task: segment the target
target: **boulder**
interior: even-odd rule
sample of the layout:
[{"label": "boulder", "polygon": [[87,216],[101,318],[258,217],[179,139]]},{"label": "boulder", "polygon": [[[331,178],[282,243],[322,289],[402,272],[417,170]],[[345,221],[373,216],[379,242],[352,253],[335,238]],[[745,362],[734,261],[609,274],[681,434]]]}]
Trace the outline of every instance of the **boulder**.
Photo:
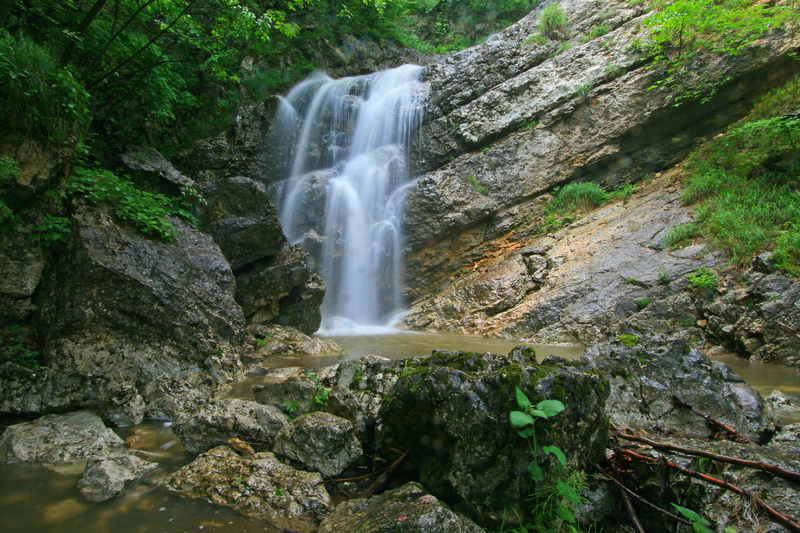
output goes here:
[{"label": "boulder", "polygon": [[631,335],[623,338],[629,346],[619,341],[601,343],[588,347],[583,357],[591,366],[603,372],[608,378],[611,389],[606,411],[614,424],[623,427],[658,430],[708,437],[717,432],[707,424],[704,418],[694,413],[687,406],[695,408],[732,427],[756,441],[763,440],[767,434],[774,430],[771,411],[759,393],[722,362],[713,362],[703,353],[690,347],[685,341],[677,338],[655,334],[642,338]]},{"label": "boulder", "polygon": [[347,352],[333,340],[328,338],[312,337],[291,327],[286,327],[275,324],[266,325],[260,324],[251,324],[245,329],[250,336],[245,341],[251,346],[242,356],[244,362],[248,364],[266,363],[275,356],[320,356],[343,355]]},{"label": "boulder", "polygon": [[257,448],[271,448],[276,434],[288,421],[287,417],[275,407],[260,404],[249,400],[227,399],[207,402],[195,411],[184,412],[177,415],[172,426],[173,431],[187,450],[192,453],[199,453],[227,443],[229,439],[236,438],[242,439]]},{"label": "boulder", "polygon": [[[194,498],[229,507],[248,515],[259,517],[274,523],[284,523],[293,530],[301,532],[315,531],[317,518],[326,514],[331,504],[330,498],[324,487],[322,478],[319,474],[296,470],[278,461],[272,453],[264,452],[245,457],[240,456],[228,446],[220,446],[200,455],[196,460],[166,478],[162,483],[166,488],[189,498]],[[305,522],[297,519],[304,518]]]},{"label": "boulder", "polygon": [[230,386],[211,376],[199,373],[190,373],[185,377],[171,376],[161,376],[150,382],[145,387],[143,393],[146,399],[146,414],[148,418],[167,419],[175,419],[179,414],[196,411],[205,403],[219,398],[229,390]]},{"label": "boulder", "polygon": [[300,464],[305,469],[319,472],[326,478],[331,478],[342,473],[348,466],[361,456],[363,452],[354,432],[352,424],[348,420],[323,412],[312,412],[299,417],[280,430],[275,438],[274,452],[279,456]]},{"label": "boulder", "polygon": [[253,393],[256,401],[261,404],[278,408],[286,413],[297,415],[308,413],[314,408],[317,385],[304,376],[291,376],[285,380],[278,382],[270,382],[254,386]]},{"label": "boulder", "polygon": [[36,237],[20,226],[14,231],[0,231],[0,257],[4,258],[0,265],[0,325],[23,322],[27,319],[32,310],[31,298],[40,281],[45,262],[41,247],[36,245],[31,241]]},{"label": "boulder", "polygon": [[195,182],[190,178],[180,172],[154,148],[145,146],[132,146],[119,156],[121,161],[127,168],[128,172],[140,186],[148,190],[155,190],[170,196],[177,196],[194,188]]},{"label": "boulder", "polygon": [[51,264],[42,282],[38,325],[44,345],[43,353],[48,365],[61,371],[76,372],[89,376],[111,376],[135,383],[140,389],[150,381],[164,375],[179,375],[194,371],[204,371],[220,377],[230,377],[238,372],[240,363],[237,354],[244,332],[244,317],[233,297],[235,282],[229,266],[211,238],[179,220],[169,219],[175,230],[174,242],[145,237],[134,229],[116,222],[103,207],[78,206],[73,216],[74,230],[65,250]]},{"label": "boulder", "polygon": [[119,495],[126,485],[137,480],[148,471],[156,468],[156,464],[144,460],[130,453],[126,453],[99,459],[93,459],[88,462],[82,477],[78,483],[78,488],[87,500],[98,502],[107,500]]},{"label": "boulder", "polygon": [[120,450],[123,444],[122,439],[104,425],[100,417],[88,411],[79,411],[63,415],[46,415],[34,421],[9,426],[0,437],[0,463],[38,462],[58,464],[83,460],[94,457],[106,457]]},{"label": "boulder", "polygon": [[[567,455],[569,468],[586,469],[593,467],[603,456],[608,436],[608,423],[604,411],[608,388],[606,380],[597,372],[586,365],[553,358],[537,364],[533,349],[516,348],[509,356],[464,352],[434,352],[431,357],[411,359],[389,392],[379,411],[385,433],[384,446],[410,450],[409,462],[419,468],[419,479],[438,498],[462,504],[483,521],[499,522],[504,515],[525,517],[526,510],[523,504],[526,495],[534,491],[534,483],[527,469],[532,459],[530,445],[510,426],[509,413],[518,408],[514,388],[519,387],[534,404],[545,399],[561,400],[567,409],[551,419],[539,421],[536,425],[539,446],[556,445]],[[539,459],[545,469],[554,468],[549,462]]]},{"label": "boulder", "polygon": [[368,499],[358,498],[341,503],[320,525],[319,533],[334,533],[346,531],[368,531],[372,533],[423,532],[430,533],[479,533],[485,530],[468,519],[455,513],[418,483],[410,482],[400,487]]}]

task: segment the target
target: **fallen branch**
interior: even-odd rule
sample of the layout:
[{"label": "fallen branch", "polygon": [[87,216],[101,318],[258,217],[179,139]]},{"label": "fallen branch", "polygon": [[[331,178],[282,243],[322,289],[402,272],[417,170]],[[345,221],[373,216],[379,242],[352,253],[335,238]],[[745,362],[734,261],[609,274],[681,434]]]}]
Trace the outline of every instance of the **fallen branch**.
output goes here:
[{"label": "fallen branch", "polygon": [[695,414],[705,419],[709,424],[728,434],[730,440],[752,444],[756,444],[747,436],[741,433],[731,426],[726,424],[706,413],[686,403],[676,395],[671,396],[678,406],[687,408]]},{"label": "fallen branch", "polygon": [[641,524],[637,515],[632,505],[629,497],[627,492],[623,491],[621,494],[624,505],[634,527],[636,533],[645,533],[645,531]]},{"label": "fallen branch", "polygon": [[648,438],[636,435],[623,433],[617,430],[613,433],[617,437],[626,440],[640,442],[648,445],[654,448],[673,451],[689,455],[704,457],[718,461],[745,467],[766,471],[793,482],[800,482],[800,473],[795,471],[787,470],[772,464],[759,461],[752,461],[721,455],[715,453],[654,441]]},{"label": "fallen branch", "polygon": [[625,493],[632,496],[640,502],[671,518],[676,521],[685,525],[691,526],[691,522],[672,513],[654,504],[628,488],[614,477],[604,472],[605,476],[616,485]]},{"label": "fallen branch", "polygon": [[800,533],[800,525],[791,517],[784,515],[773,508],[755,495],[741,488],[709,475],[693,471],[680,466],[662,457],[660,460],[642,455],[627,449],[621,449],[617,451],[628,457],[650,464],[662,464],[678,471],[687,476],[702,480],[730,491],[747,497],[759,508],[765,512],[774,520],[793,532]]},{"label": "fallen branch", "polygon": [[377,493],[383,486],[393,472],[408,455],[410,450],[407,450],[397,459],[373,482],[359,497],[368,498]]}]

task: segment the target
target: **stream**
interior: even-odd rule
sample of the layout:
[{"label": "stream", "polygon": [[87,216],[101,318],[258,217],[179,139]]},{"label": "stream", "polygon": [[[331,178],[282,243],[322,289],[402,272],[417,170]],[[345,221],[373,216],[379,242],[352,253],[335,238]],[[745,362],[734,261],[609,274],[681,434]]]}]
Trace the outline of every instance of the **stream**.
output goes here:
[{"label": "stream", "polygon": [[[223,507],[178,496],[155,486],[156,480],[190,462],[194,456],[186,452],[172,432],[167,421],[148,420],[137,426],[115,429],[128,446],[142,450],[160,466],[137,485],[127,488],[120,497],[101,503],[87,502],[75,486],[83,471],[83,464],[60,467],[48,467],[40,465],[0,465],[0,530],[9,533],[39,531],[57,531],[61,533],[102,533],[208,531],[266,532],[271,533],[286,530],[261,520],[245,517]],[[298,366],[313,368],[335,364],[338,360],[356,358],[371,354],[397,359],[428,354],[433,349],[504,353],[523,343],[505,339],[470,337],[460,335],[404,332],[377,336],[345,336],[332,338],[348,351],[348,355],[332,357],[285,357],[271,361],[275,367]],[[718,358],[729,365],[761,393],[766,396],[776,389],[780,390],[795,404],[800,404],[800,375],[792,368],[750,362],[742,359]],[[535,346],[539,358],[552,354],[567,358],[578,358],[583,350],[573,346]],[[252,385],[271,378],[259,377],[249,379],[234,388],[234,396],[248,396]],[[782,423],[800,422],[800,415],[781,419]]]}]

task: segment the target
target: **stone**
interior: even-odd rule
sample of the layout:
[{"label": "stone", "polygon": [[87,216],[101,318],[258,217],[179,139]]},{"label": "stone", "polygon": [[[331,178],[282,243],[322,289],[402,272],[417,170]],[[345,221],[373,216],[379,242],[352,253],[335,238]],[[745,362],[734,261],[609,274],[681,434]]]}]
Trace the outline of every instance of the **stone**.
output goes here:
[{"label": "stone", "polygon": [[[539,445],[557,445],[567,455],[569,468],[584,470],[591,468],[603,457],[608,435],[608,423],[604,411],[608,388],[606,380],[596,371],[585,365],[551,357],[539,365],[531,348],[521,347],[504,356],[466,352],[434,352],[433,356],[408,360],[405,370],[389,390],[379,412],[383,427],[382,447],[410,451],[408,461],[418,467],[419,479],[436,497],[469,509],[472,517],[482,522],[501,522],[503,513],[523,519],[526,513],[525,496],[534,490],[534,483],[527,469],[531,459],[530,445],[509,424],[509,412],[517,408],[515,387],[519,387],[534,404],[545,399],[562,400],[566,408],[561,414],[536,424]],[[553,469],[554,465],[542,462],[543,469]]]},{"label": "stone", "polygon": [[4,258],[0,265],[0,325],[24,322],[33,309],[31,299],[39,283],[45,262],[41,247],[32,245],[31,240],[36,237],[21,227],[14,231],[0,232],[0,257]]},{"label": "stone", "polygon": [[79,411],[62,415],[45,415],[33,421],[9,426],[0,437],[0,463],[37,462],[59,464],[83,460],[94,457],[105,457],[119,451],[123,444],[122,439],[104,425],[100,417],[88,411]]},{"label": "stone", "polygon": [[155,468],[156,464],[144,460],[131,453],[127,453],[100,459],[93,459],[88,462],[85,470],[78,484],[78,488],[86,499],[96,502],[104,501],[117,496],[121,493],[125,486],[138,479],[147,472]]},{"label": "stone", "polygon": [[309,379],[305,377],[290,377],[284,381],[264,383],[253,387],[253,393],[256,401],[261,404],[278,408],[284,412],[296,415],[307,413],[313,409],[317,386]]},{"label": "stone", "polygon": [[300,464],[303,468],[319,472],[327,479],[340,474],[351,464],[363,454],[362,449],[355,435],[352,424],[348,420],[323,412],[312,412],[298,417],[279,431],[275,438],[274,452],[279,456]]},{"label": "stone", "polygon": [[705,354],[688,346],[685,341],[675,337],[653,334],[636,339],[634,347],[615,341],[596,344],[588,347],[583,357],[592,366],[605,374],[609,380],[611,391],[607,404],[607,412],[613,423],[620,427],[666,431],[703,437],[709,437],[719,431],[708,426],[704,418],[694,413],[682,403],[706,413],[715,419],[733,427],[754,441],[763,441],[774,429],[771,411],[760,394],[747,384],[724,363],[711,361]]},{"label": "stone", "polygon": [[227,443],[230,438],[239,438],[259,449],[272,447],[275,436],[282,427],[288,423],[288,418],[275,407],[260,404],[250,400],[226,399],[204,403],[198,410],[181,413],[175,418],[172,429],[183,445],[191,453],[199,453]]},{"label": "stone", "polygon": [[[227,446],[220,446],[202,454],[191,463],[166,478],[162,483],[167,489],[186,497],[198,499],[229,507],[248,515],[258,517],[272,522],[289,521],[286,525],[299,532],[315,532],[317,519],[326,514],[332,502],[324,487],[323,479],[319,474],[296,470],[280,462],[271,452],[261,452],[251,456],[243,457]],[[305,518],[305,522],[296,519]]]},{"label": "stone", "polygon": [[252,324],[247,327],[247,331],[253,338],[251,342],[252,349],[243,354],[243,359],[249,363],[267,362],[271,358],[277,356],[300,355],[317,356],[344,355],[346,351],[331,338],[312,337],[291,327],[286,327],[275,324]]},{"label": "stone", "polygon": [[154,148],[146,146],[132,146],[119,156],[120,161],[127,167],[128,173],[136,181],[138,185],[149,190],[155,190],[169,196],[177,196],[194,188],[195,183],[192,179],[180,172]]},{"label": "stone", "polygon": [[358,498],[341,503],[320,525],[319,533],[333,533],[345,531],[368,531],[378,533],[414,532],[423,531],[427,533],[479,533],[485,530],[468,519],[455,513],[418,483],[412,482],[368,499]]},{"label": "stone", "polygon": [[146,385],[143,392],[146,399],[146,414],[148,418],[165,419],[172,420],[180,414],[195,411],[204,403],[218,399],[229,390],[230,386],[211,376],[200,373],[189,373],[186,377],[170,376],[160,376]]},{"label": "stone", "polygon": [[207,372],[226,379],[239,372],[238,350],[244,335],[244,317],[233,297],[235,282],[229,266],[212,239],[179,220],[169,219],[175,230],[174,243],[147,237],[130,227],[117,223],[103,207],[78,205],[72,217],[75,228],[63,252],[53,260],[42,282],[38,323],[43,335],[43,354],[48,365],[62,371],[75,372],[88,376],[110,376],[132,382],[141,389],[150,381],[164,375],[181,375],[191,372]]}]

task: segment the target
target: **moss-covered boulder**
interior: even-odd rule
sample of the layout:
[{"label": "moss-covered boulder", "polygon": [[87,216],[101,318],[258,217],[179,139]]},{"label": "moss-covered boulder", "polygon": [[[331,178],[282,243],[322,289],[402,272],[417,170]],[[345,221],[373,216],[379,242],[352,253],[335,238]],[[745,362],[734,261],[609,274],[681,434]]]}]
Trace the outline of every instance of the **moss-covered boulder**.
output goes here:
[{"label": "moss-covered boulder", "polygon": [[589,469],[603,456],[608,434],[608,423],[603,411],[608,391],[606,381],[596,370],[557,358],[549,358],[539,365],[531,348],[517,348],[507,356],[461,352],[436,352],[430,357],[410,360],[385,399],[380,414],[385,434],[381,445],[410,450],[410,462],[419,468],[419,480],[437,497],[469,510],[479,521],[498,521],[504,516],[525,516],[525,499],[535,488],[527,467],[532,459],[530,446],[509,424],[509,412],[518,409],[514,387],[519,387],[534,404],[545,399],[556,399],[563,402],[567,409],[551,419],[537,421],[536,428],[540,463],[551,477],[555,467],[541,453],[541,446],[557,445],[564,451],[572,468]]}]

